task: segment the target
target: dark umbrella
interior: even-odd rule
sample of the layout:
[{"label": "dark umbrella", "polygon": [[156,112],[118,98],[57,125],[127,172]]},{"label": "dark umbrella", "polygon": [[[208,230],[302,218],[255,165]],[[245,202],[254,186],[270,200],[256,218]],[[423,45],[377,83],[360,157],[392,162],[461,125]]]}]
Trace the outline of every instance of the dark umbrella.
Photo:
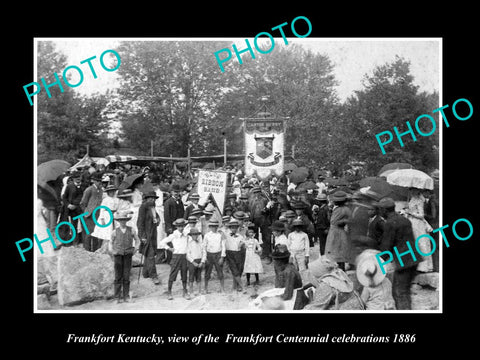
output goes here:
[{"label": "dark umbrella", "polygon": [[67,161],[56,159],[58,160],[53,160],[40,164],[37,168],[37,180],[39,185],[44,185],[49,181],[53,181],[57,179],[61,175],[67,171],[71,166]]},{"label": "dark umbrella", "polygon": [[366,177],[359,182],[361,188],[370,187],[370,190],[378,194],[381,198],[386,197],[390,197],[394,200],[400,201],[402,200],[406,200],[408,196],[408,189],[397,186],[390,184],[384,179],[380,177]]},{"label": "dark umbrella", "polygon": [[134,174],[125,178],[120,185],[118,189],[118,192],[119,194],[123,192],[123,190],[130,188],[134,185],[142,181],[143,181],[143,174]]},{"label": "dark umbrella", "polygon": [[307,168],[305,167],[297,167],[299,168],[295,168],[288,176],[291,182],[298,184],[304,182],[308,176],[309,172]]},{"label": "dark umbrella", "polygon": [[415,168],[411,165],[407,163],[404,163],[398,162],[396,163],[390,163],[383,166],[378,173],[378,176],[385,176],[389,173],[399,169],[411,169]]}]

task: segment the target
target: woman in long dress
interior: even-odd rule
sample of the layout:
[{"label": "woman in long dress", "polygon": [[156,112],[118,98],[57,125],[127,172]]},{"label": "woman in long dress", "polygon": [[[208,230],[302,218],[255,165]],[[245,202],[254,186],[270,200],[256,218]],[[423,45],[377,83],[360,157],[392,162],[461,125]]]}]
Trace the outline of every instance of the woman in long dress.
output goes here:
[{"label": "woman in long dress", "polygon": [[345,204],[348,195],[343,191],[339,190],[332,195],[330,199],[334,205],[331,216],[330,223],[330,228],[327,237],[325,249],[325,254],[328,259],[335,261],[342,270],[345,270],[345,262],[349,262],[350,246],[347,232],[345,226],[350,222],[351,216],[351,210]]},{"label": "woman in long dress", "polygon": [[[419,189],[412,188],[410,191],[410,199],[408,203],[408,207],[404,210],[404,216],[411,220],[413,233],[416,239],[423,234],[427,234],[433,230],[430,224],[424,219],[424,205],[426,200]],[[417,271],[424,272],[429,272],[433,271],[433,261],[432,256],[422,257],[423,260],[418,263]],[[431,240],[423,236],[418,242],[418,247],[422,253],[429,254],[432,250]]]}]

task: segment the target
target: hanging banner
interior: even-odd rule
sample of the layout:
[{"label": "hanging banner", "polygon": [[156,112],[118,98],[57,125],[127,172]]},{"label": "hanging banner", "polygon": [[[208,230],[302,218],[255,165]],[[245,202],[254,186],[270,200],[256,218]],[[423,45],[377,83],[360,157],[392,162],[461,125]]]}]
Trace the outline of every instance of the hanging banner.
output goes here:
[{"label": "hanging banner", "polygon": [[219,171],[199,170],[197,186],[197,190],[200,197],[199,203],[201,204],[206,202],[211,193],[218,207],[221,214],[223,214],[223,209],[225,201],[226,192],[227,188],[227,172]]},{"label": "hanging banner", "polygon": [[271,174],[279,176],[283,173],[284,155],[284,125],[283,120],[275,119],[245,119],[244,127],[245,135],[245,171],[246,175],[251,175],[256,174],[259,178],[263,179],[267,178]]}]

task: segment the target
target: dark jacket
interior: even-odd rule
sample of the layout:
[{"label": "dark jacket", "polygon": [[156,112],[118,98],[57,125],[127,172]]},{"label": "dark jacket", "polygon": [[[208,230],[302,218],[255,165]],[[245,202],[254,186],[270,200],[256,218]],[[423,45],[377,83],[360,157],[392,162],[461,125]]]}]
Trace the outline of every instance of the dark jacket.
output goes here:
[{"label": "dark jacket", "polygon": [[80,205],[83,211],[89,213],[84,217],[91,217],[93,210],[98,207],[102,203],[103,195],[103,191],[101,188],[97,188],[95,185],[91,185],[84,191],[82,199]]},{"label": "dark jacket", "polygon": [[276,287],[281,288],[285,288],[283,296],[282,295],[283,300],[289,300],[292,298],[294,289],[302,288],[302,279],[300,274],[293,264],[289,263],[285,267],[283,271],[280,271],[277,275],[278,278],[276,282]]},{"label": "dark jacket", "polygon": [[399,254],[401,254],[409,250],[407,243],[408,241],[417,260],[419,260],[419,255],[415,253],[415,238],[413,234],[412,226],[410,220],[397,213],[393,212],[388,214],[385,223],[384,232],[381,240],[380,249],[382,251],[391,251],[394,261],[398,266],[399,269],[403,269],[415,266],[417,265],[416,260],[413,260],[412,255],[409,253],[402,256],[401,258],[404,265],[401,267],[395,252],[392,248],[396,247]]},{"label": "dark jacket", "polygon": [[377,249],[379,245],[380,245],[383,234],[384,233],[385,221],[380,215],[376,215],[373,219],[369,219],[369,223],[368,227],[367,236],[373,239],[377,245]]},{"label": "dark jacket", "polygon": [[[148,243],[156,249],[157,247],[157,227],[160,222],[160,218],[158,214],[155,210],[155,206],[151,205],[144,201],[139,208],[137,223],[138,235],[140,239],[146,239]],[[156,214],[154,218],[153,212]],[[153,221],[156,219],[156,222]]]},{"label": "dark jacket", "polygon": [[173,222],[177,219],[184,217],[184,207],[181,199],[176,200],[172,196],[164,202],[164,212],[165,230],[167,234],[173,233]]}]

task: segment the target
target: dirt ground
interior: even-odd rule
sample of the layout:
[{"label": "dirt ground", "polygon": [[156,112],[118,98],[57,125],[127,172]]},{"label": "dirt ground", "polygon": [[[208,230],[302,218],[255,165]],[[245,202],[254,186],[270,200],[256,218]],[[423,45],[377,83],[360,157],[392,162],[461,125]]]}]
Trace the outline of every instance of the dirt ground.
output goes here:
[{"label": "dirt ground", "polygon": [[[233,283],[231,274],[225,270],[225,293],[220,293],[220,285],[214,270],[212,278],[209,283],[209,294],[201,294],[195,295],[196,287],[195,283],[191,300],[187,300],[182,297],[182,285],[179,274],[172,290],[174,300],[168,300],[166,293],[170,266],[166,264],[157,264],[157,270],[161,283],[160,285],[154,285],[152,281],[141,276],[138,282],[138,273],[140,268],[134,267],[131,272],[131,301],[126,303],[118,303],[114,300],[97,300],[73,306],[60,306],[57,299],[57,295],[52,295],[48,301],[45,295],[37,295],[38,310],[58,310],[95,312],[130,311],[144,312],[153,311],[158,312],[167,311],[182,312],[221,311],[229,311],[248,310],[248,304],[256,295],[274,287],[274,272],[273,265],[263,261],[264,274],[260,274],[260,286],[245,286],[243,292],[233,291]],[[439,305],[439,292],[431,287],[412,284],[412,309],[417,310],[437,310]],[[319,257],[318,244],[311,249],[310,256],[311,262]],[[242,278],[244,286],[246,284],[246,278],[244,274]],[[252,276],[251,283],[253,284],[254,276]],[[203,276],[202,272],[202,289],[203,287]]]}]

